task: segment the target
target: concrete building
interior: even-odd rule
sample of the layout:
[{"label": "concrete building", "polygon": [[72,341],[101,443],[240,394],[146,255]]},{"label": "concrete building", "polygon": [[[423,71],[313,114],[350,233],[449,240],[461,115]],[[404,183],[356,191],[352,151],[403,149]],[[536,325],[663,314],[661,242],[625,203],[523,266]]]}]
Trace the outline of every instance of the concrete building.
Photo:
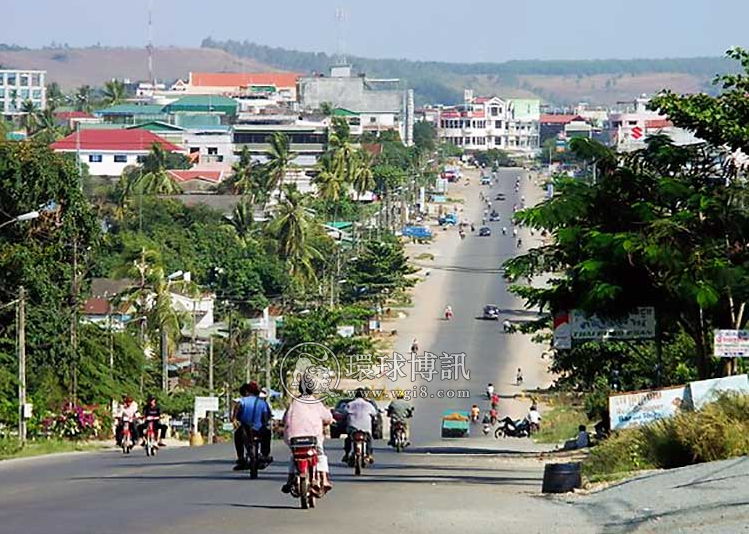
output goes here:
[{"label": "concrete building", "polygon": [[655,111],[647,109],[649,99],[646,95],[642,95],[623,111],[609,113],[608,134],[610,144],[620,151],[628,152],[645,147],[645,140],[649,135],[658,134],[665,134],[671,137],[675,144],[684,145],[702,142],[692,132],[676,127],[664,116]]},{"label": "concrete building", "polygon": [[413,122],[407,119],[408,101],[407,91],[402,90],[400,79],[378,79],[368,78],[364,75],[354,76],[350,65],[332,67],[330,77],[322,76],[300,77],[299,82],[299,102],[301,110],[309,112],[319,110],[324,102],[336,108],[344,109],[359,115],[363,132],[375,132],[387,130],[398,130],[404,141],[412,138],[412,132],[406,131]]},{"label": "concrete building", "polygon": [[31,101],[37,110],[44,110],[46,106],[46,70],[0,70],[0,117],[12,119],[23,114],[22,109],[24,102]]},{"label": "concrete building", "polygon": [[438,136],[441,142],[449,142],[470,151],[480,151],[492,149],[501,149],[517,155],[531,154],[539,149],[539,128],[540,104],[538,100],[515,99],[504,99],[497,97],[473,97],[470,91],[466,91],[466,101],[464,105],[439,109]]},{"label": "concrete building", "polygon": [[150,131],[142,129],[83,129],[51,144],[51,148],[57,152],[77,153],[81,162],[87,164],[90,174],[96,176],[119,177],[126,166],[141,163],[154,144],[158,144],[165,150],[171,152],[185,152],[183,149],[163,139]]},{"label": "concrete building", "polygon": [[230,73],[190,72],[187,81],[179,80],[170,88],[170,93],[193,95],[222,95],[240,98],[261,95],[265,98],[271,98],[279,102],[295,102],[297,98],[297,82],[301,75],[294,73]]}]

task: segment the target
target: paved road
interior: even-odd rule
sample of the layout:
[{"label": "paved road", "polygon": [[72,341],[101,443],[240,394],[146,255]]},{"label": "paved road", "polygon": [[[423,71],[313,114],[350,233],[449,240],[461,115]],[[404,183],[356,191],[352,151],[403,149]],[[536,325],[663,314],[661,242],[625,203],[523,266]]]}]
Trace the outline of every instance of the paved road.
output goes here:
[{"label": "paved road", "polygon": [[[536,496],[541,484],[542,464],[534,459],[498,454],[456,454],[458,448],[503,450],[529,448],[529,440],[497,441],[478,436],[464,441],[439,439],[439,416],[443,409],[467,408],[480,397],[487,382],[494,382],[502,394],[514,394],[520,390],[512,384],[517,366],[524,367],[527,386],[533,387],[548,382],[538,349],[521,336],[503,335],[499,324],[475,319],[486,302],[496,303],[510,315],[519,313],[520,303],[507,293],[500,274],[466,273],[465,268],[497,267],[515,251],[513,238],[500,236],[502,223],[490,223],[497,231],[489,239],[470,235],[461,243],[454,229],[446,232],[432,249],[436,255],[428,280],[417,289],[416,304],[408,317],[399,323],[398,349],[407,354],[412,337],[418,337],[422,348],[438,354],[464,351],[471,380],[420,382],[433,392],[439,389],[468,389],[473,397],[461,400],[418,399],[412,452],[399,455],[379,447],[376,465],[361,477],[354,477],[338,463],[333,464],[334,491],[313,511],[298,511],[296,501],[278,491],[285,477],[287,451],[281,443],[274,443],[275,463],[253,482],[244,473],[231,472],[233,452],[226,446],[164,450],[152,460],[139,453],[129,456],[109,452],[0,463],[0,534],[106,534],[146,529],[156,534],[279,532],[335,533],[351,529],[363,533],[397,530],[404,532],[454,533],[456,529],[507,532],[594,532],[586,524],[587,511]],[[492,190],[507,192],[507,201],[498,204],[504,221],[508,221],[515,200],[512,185],[519,170],[501,171],[500,184]],[[466,196],[465,213],[472,220],[480,220],[479,189],[475,175],[469,187],[459,185]],[[507,400],[503,407],[518,416],[525,412],[527,404]],[[341,441],[325,443],[333,463],[341,457]],[[456,315],[450,323],[439,319],[445,304],[451,303]],[[530,198],[531,183],[523,179],[524,194]],[[460,269],[442,269],[434,266],[452,266]]]}]

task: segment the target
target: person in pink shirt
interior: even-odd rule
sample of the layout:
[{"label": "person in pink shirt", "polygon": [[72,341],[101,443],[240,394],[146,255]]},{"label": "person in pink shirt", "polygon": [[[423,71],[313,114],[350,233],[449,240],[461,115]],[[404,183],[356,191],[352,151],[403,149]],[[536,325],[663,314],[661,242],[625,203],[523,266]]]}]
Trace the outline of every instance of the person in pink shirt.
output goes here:
[{"label": "person in pink shirt", "polygon": [[[309,385],[300,380],[300,396],[292,400],[283,417],[284,433],[284,442],[289,445],[291,438],[313,436],[317,437],[318,463],[318,471],[320,472],[324,488],[328,492],[332,487],[329,472],[328,460],[323,448],[324,434],[324,427],[331,424],[333,420],[331,411],[319,400],[311,394],[315,391]],[[282,493],[289,493],[294,483],[295,473],[293,454],[289,466],[287,483],[282,487]]]}]

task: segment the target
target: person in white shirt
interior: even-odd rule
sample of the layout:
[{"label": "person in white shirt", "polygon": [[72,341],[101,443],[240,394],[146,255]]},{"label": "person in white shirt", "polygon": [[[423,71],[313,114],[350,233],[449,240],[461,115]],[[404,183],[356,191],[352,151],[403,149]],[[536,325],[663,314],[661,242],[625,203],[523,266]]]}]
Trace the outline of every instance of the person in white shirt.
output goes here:
[{"label": "person in white shirt", "polygon": [[139,416],[138,405],[129,395],[125,396],[122,404],[114,415],[117,420],[117,425],[115,434],[118,447],[122,445],[122,437],[125,421],[126,420],[130,428],[131,438],[134,442],[138,435],[135,423],[136,420]]},{"label": "person in white shirt", "polygon": [[541,416],[538,410],[537,406],[534,402],[531,406],[527,418],[530,424],[531,432],[538,430],[540,427]]},{"label": "person in white shirt", "polygon": [[345,454],[342,462],[348,463],[352,445],[350,436],[357,430],[365,433],[370,464],[374,462],[372,435],[373,419],[378,413],[374,406],[368,400],[364,398],[364,390],[360,388],[355,391],[355,399],[348,403],[346,407],[347,423],[347,436],[344,443],[344,450]]}]

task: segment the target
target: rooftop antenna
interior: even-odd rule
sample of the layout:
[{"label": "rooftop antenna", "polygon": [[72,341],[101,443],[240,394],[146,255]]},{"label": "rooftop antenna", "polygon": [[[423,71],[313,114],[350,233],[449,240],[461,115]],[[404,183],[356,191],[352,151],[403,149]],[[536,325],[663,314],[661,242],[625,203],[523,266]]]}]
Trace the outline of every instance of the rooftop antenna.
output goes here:
[{"label": "rooftop antenna", "polygon": [[153,72],[153,31],[152,20],[153,0],[149,0],[148,9],[148,40],[146,48],[148,52],[148,63],[149,81],[151,85],[152,91],[155,91],[155,84]]},{"label": "rooftop antenna", "polygon": [[335,12],[337,35],[337,52],[338,60],[341,65],[347,64],[347,61],[345,49],[345,23],[347,22],[348,16],[346,10],[342,7],[337,7]]}]

